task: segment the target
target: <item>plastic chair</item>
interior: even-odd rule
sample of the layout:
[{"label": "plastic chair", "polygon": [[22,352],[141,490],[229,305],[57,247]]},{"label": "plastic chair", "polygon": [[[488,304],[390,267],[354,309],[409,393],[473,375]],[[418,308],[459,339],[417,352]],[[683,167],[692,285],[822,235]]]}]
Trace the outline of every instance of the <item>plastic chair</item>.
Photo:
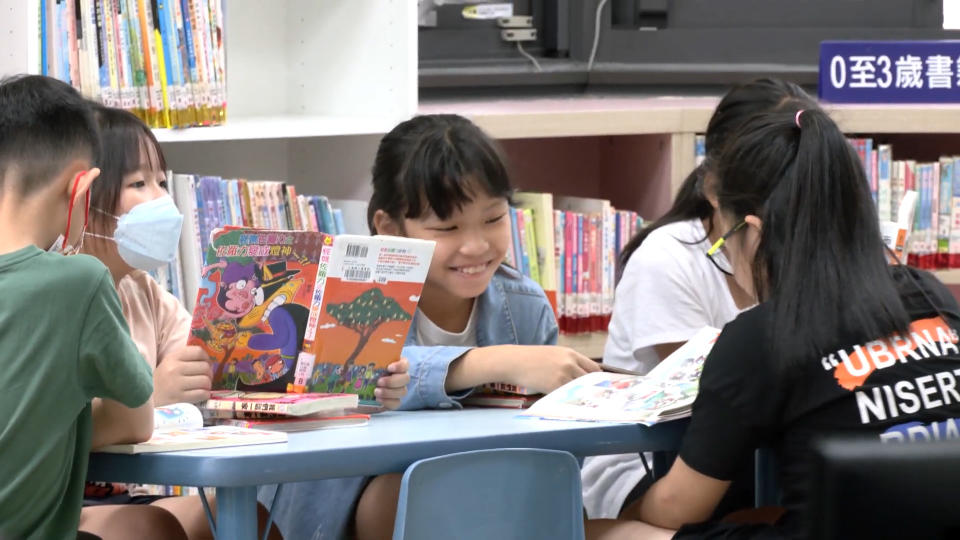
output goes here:
[{"label": "plastic chair", "polygon": [[580,473],[576,460],[569,452],[535,449],[497,449],[466,452],[419,460],[407,469],[402,480],[393,540],[459,539],[498,540],[540,538],[582,540],[584,536]]}]

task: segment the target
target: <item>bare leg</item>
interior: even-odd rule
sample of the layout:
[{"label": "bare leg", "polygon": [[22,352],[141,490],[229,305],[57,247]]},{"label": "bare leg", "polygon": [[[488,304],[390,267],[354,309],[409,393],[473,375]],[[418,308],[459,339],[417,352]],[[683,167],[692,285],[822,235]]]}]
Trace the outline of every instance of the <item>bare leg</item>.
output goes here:
[{"label": "bare leg", "polygon": [[585,536],[587,540],[669,540],[674,536],[675,531],[664,529],[638,521],[602,519],[585,521]]},{"label": "bare leg", "polygon": [[[189,540],[213,540],[213,536],[210,530],[205,511],[199,496],[181,496],[160,499],[150,505],[165,509],[179,521]],[[268,511],[258,503],[257,507],[259,536],[261,536],[268,517]],[[282,540],[282,536],[276,526],[272,524],[269,539],[274,540]],[[216,518],[216,501],[212,494],[212,490],[208,490],[207,499]]]},{"label": "bare leg", "polygon": [[394,525],[402,478],[402,474],[395,473],[379,476],[370,481],[360,498],[357,507],[355,519],[357,535],[357,540],[389,540],[393,537]]},{"label": "bare leg", "polygon": [[186,540],[187,536],[177,519],[169,512],[163,509],[149,505],[105,505],[82,508],[79,530],[100,536],[104,540],[120,540],[134,538],[138,540]]}]

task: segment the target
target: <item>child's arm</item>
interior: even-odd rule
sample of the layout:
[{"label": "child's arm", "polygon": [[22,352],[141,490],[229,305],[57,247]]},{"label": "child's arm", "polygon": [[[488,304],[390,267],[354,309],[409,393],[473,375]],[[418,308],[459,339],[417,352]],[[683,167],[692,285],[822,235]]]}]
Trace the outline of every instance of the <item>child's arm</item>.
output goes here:
[{"label": "child's arm", "polygon": [[457,391],[492,382],[502,382],[524,387],[538,393],[547,393],[572,380],[588,373],[599,370],[597,363],[570,348],[554,346],[518,345],[499,345],[472,349],[450,365],[445,385],[446,391]]},{"label": "child's arm", "polygon": [[94,424],[93,447],[122,442],[138,442],[149,438],[153,429],[152,374],[149,366],[132,341],[109,272],[104,268],[100,282],[93,292],[84,312],[77,367],[78,378],[90,399],[98,398],[94,404]]},{"label": "child's arm", "polygon": [[146,441],[153,435],[153,400],[149,399],[146,403],[138,407],[131,409],[118,402],[108,399],[95,398],[92,404],[93,430],[91,447],[95,449],[112,444],[136,443]]}]

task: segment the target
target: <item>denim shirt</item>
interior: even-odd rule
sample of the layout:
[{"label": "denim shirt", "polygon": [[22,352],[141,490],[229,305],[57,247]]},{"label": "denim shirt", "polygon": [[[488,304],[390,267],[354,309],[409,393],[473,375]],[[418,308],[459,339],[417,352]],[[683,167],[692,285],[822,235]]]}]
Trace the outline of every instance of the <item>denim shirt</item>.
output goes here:
[{"label": "denim shirt", "polygon": [[[478,347],[512,344],[527,345],[553,345],[557,344],[558,328],[554,313],[541,287],[533,281],[507,266],[501,265],[493,277],[484,293],[477,298],[476,333]],[[459,399],[468,395],[469,391],[450,395],[444,390],[450,363],[464,355],[472,347],[454,346],[422,346],[417,343],[417,326],[420,315],[417,311],[410,328],[401,355],[408,360],[411,380],[407,388],[407,394],[401,404],[400,410],[411,410],[427,408],[460,408]]]},{"label": "denim shirt", "polygon": [[[552,345],[557,343],[558,329],[553,311],[540,286],[511,268],[501,265],[482,295],[477,300],[477,346],[512,344],[533,345]],[[366,477],[349,477],[287,484],[275,512],[275,521],[286,538],[318,540],[337,540],[345,537],[350,529],[356,504],[368,481]],[[401,407],[406,410],[437,407],[444,408],[462,407],[457,400],[469,394],[469,390],[450,397],[444,390],[449,364],[468,351],[471,347],[421,346],[416,341],[417,315],[414,316],[402,353],[410,363],[411,381]],[[258,497],[269,509],[276,491],[275,484],[259,487]]]}]

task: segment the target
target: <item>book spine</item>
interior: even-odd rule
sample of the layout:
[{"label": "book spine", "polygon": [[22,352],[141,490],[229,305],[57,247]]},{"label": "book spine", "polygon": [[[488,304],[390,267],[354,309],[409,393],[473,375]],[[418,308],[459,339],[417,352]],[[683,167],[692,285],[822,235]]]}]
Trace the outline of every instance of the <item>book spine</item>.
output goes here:
[{"label": "book spine", "polygon": [[538,253],[539,248],[533,221],[533,212],[529,209],[523,209],[522,213],[524,218],[526,253],[527,260],[529,261],[530,275],[532,280],[542,285]]},{"label": "book spine", "polygon": [[940,269],[949,267],[949,252],[951,233],[951,216],[953,204],[953,187],[954,173],[953,168],[954,164],[952,158],[945,157],[940,159],[939,166],[940,170],[939,181],[938,229],[937,236],[938,243],[937,256],[937,265]]},{"label": "book spine", "polygon": [[557,281],[556,287],[557,295],[557,311],[558,325],[562,320],[565,314],[564,298],[565,282],[564,261],[565,241],[565,226],[564,211],[553,210],[554,256]]},{"label": "book spine", "polygon": [[152,32],[153,40],[151,44],[153,53],[156,59],[155,77],[157,78],[160,89],[161,107],[158,117],[160,127],[169,128],[173,126],[171,87],[168,75],[167,57],[161,27],[161,15],[159,8],[158,0],[151,0],[147,7],[151,10]]},{"label": "book spine", "polygon": [[892,221],[893,198],[891,181],[892,149],[890,145],[879,145],[878,150],[878,213],[879,219],[885,221]]},{"label": "book spine", "polygon": [[304,335],[302,351],[298,354],[293,386],[289,391],[304,392],[311,377],[318,353],[316,349],[316,337],[323,301],[330,261],[333,249],[333,242],[331,237],[327,236],[323,239],[324,244],[322,248],[315,280],[308,319]]}]

